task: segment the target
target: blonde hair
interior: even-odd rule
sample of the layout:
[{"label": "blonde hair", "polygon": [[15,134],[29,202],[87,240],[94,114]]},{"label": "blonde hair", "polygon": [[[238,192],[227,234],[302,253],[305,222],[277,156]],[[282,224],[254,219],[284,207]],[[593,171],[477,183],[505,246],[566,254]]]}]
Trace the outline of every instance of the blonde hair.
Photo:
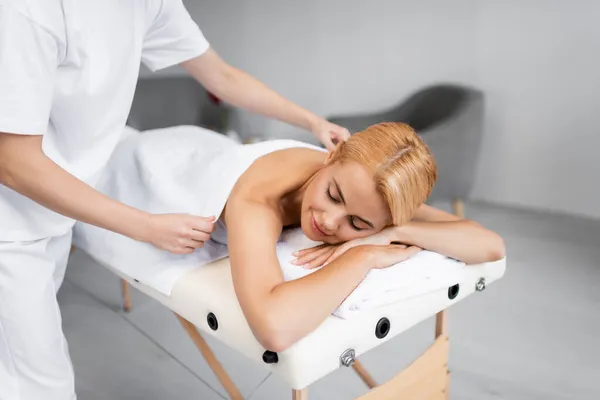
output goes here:
[{"label": "blonde hair", "polygon": [[377,191],[388,205],[393,225],[399,226],[411,220],[415,212],[425,201],[431,192],[437,178],[437,168],[434,158],[426,144],[409,125],[402,123],[380,123],[369,127],[363,131],[353,135],[344,143],[339,144],[331,155],[330,162],[342,162],[351,161],[358,162],[370,172],[374,178]]}]

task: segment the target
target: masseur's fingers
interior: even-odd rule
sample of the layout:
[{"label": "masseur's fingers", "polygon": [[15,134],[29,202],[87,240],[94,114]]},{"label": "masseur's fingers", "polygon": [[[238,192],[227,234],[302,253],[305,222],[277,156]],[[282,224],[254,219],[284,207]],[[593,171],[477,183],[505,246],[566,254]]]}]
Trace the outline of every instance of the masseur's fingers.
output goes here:
[{"label": "masseur's fingers", "polygon": [[194,249],[203,247],[204,245],[204,241],[199,241],[191,239],[180,239],[178,245],[182,248],[190,248]]},{"label": "masseur's fingers", "polygon": [[313,132],[318,139],[324,144],[328,151],[333,151],[338,143],[347,141],[350,136],[350,132],[345,128],[338,125],[332,123],[326,120],[320,119],[312,128]]},{"label": "masseur's fingers", "polygon": [[209,218],[197,216],[188,215],[188,225],[192,230],[200,232],[212,233],[214,229],[214,221],[215,223],[214,217],[209,217]]},{"label": "masseur's fingers", "polygon": [[204,240],[214,229],[214,217],[201,217],[185,214],[156,214],[150,216],[146,236],[144,240],[152,244],[157,248],[177,254],[187,254],[199,247],[203,246]]},{"label": "masseur's fingers", "polygon": [[210,240],[210,233],[202,232],[194,230],[193,229],[190,233],[190,239],[191,239],[198,242],[205,242],[209,240]]},{"label": "masseur's fingers", "polygon": [[185,254],[189,254],[193,253],[195,249],[194,248],[186,247],[179,247],[181,248],[173,249],[171,252],[174,254],[182,255]]}]

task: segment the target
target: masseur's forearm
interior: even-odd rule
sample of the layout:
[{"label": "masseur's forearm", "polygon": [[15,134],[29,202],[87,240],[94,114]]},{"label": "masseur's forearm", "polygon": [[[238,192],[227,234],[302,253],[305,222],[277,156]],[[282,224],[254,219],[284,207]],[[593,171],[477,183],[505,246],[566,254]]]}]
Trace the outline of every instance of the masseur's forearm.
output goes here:
[{"label": "masseur's forearm", "polygon": [[316,115],[288,100],[261,82],[245,72],[227,64],[210,49],[206,54],[186,62],[181,65],[208,90],[224,101],[234,106],[297,126],[312,132],[314,126],[320,119]]},{"label": "masseur's forearm", "polygon": [[275,336],[282,342],[278,346],[285,348],[294,343],[318,327],[362,281],[370,269],[367,254],[356,248],[350,250],[326,266],[302,278],[281,283],[273,289],[266,304],[270,317],[278,324],[271,329],[277,329]]},{"label": "masseur's forearm", "polygon": [[145,227],[148,223],[148,214],[113,200],[95,190],[64,170],[45,155],[41,149],[42,136],[25,136],[4,134],[0,133],[0,153],[1,163],[0,183],[52,210],[65,216],[110,230],[139,240]]},{"label": "masseur's forearm", "polygon": [[433,251],[469,264],[474,264],[499,260],[504,257],[505,251],[504,243],[501,237],[495,233],[472,221],[464,220],[462,221],[442,221],[438,222],[422,221],[412,221],[400,227],[392,228],[392,240],[407,244],[415,245],[422,248]]}]

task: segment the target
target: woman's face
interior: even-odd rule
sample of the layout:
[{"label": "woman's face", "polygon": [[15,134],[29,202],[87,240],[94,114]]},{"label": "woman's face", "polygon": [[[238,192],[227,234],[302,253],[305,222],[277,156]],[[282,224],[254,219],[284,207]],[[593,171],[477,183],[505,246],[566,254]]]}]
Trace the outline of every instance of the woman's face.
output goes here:
[{"label": "woman's face", "polygon": [[306,189],[303,200],[302,207],[301,225],[304,233],[311,240],[334,244],[370,235],[383,229],[390,222],[390,215],[386,204],[381,196],[377,193],[373,178],[360,164],[353,162],[335,162],[320,170]]}]

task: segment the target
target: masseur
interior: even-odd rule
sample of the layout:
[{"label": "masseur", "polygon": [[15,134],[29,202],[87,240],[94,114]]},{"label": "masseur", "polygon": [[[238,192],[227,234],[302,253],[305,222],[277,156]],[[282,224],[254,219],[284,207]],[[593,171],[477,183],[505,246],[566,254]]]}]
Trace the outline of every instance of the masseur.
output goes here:
[{"label": "masseur", "polygon": [[120,137],[130,110],[141,61],[153,71],[179,64],[207,89],[230,104],[309,130],[331,150],[334,141],[347,139],[347,131],[286,100],[252,77],[224,62],[208,43],[179,0],[85,0],[75,1],[45,0],[0,0],[0,400],[75,400],[74,374],[61,324],[61,318],[56,296],[65,272],[74,221],[83,221],[176,253],[201,246],[213,229],[212,216],[170,215],[150,215],[105,197],[92,188]]}]

